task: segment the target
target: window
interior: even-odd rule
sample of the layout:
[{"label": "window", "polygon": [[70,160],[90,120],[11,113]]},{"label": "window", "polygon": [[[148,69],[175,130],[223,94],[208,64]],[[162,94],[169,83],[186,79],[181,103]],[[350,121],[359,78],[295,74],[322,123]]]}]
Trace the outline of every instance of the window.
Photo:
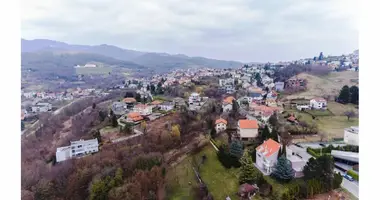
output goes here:
[{"label": "window", "polygon": [[82,145],[78,145],[78,148],[82,148]]},{"label": "window", "polygon": [[75,147],[76,146],[72,146],[71,149],[74,149]]},{"label": "window", "polygon": [[72,150],[72,153],[75,153],[75,150]]},{"label": "window", "polygon": [[248,138],[242,138],[243,141],[248,141]]}]

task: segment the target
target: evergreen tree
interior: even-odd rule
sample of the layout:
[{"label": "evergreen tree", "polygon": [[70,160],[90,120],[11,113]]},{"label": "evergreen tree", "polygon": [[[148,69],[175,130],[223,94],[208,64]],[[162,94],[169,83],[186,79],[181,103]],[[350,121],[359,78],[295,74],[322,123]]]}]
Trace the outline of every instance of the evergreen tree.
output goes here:
[{"label": "evergreen tree", "polygon": [[274,170],[271,175],[277,179],[278,180],[288,182],[294,178],[295,172],[292,167],[291,164],[291,162],[287,159],[285,155],[283,155],[278,159],[277,163],[274,168]]},{"label": "evergreen tree", "polygon": [[22,132],[25,128],[25,125],[23,121],[21,121],[21,130]]},{"label": "evergreen tree", "polygon": [[94,102],[92,105],[92,109],[95,109],[96,108],[96,104]]},{"label": "evergreen tree", "polygon": [[138,93],[136,93],[135,98],[137,102],[141,102],[141,95]]},{"label": "evergreen tree", "polygon": [[329,155],[324,154],[316,159],[312,158],[310,158],[308,162],[305,166],[303,170],[305,180],[313,180],[313,179],[317,180],[321,182],[324,189],[328,191],[330,191],[334,186],[334,162],[333,158]]},{"label": "evergreen tree", "polygon": [[323,52],[320,52],[320,54],[318,60],[323,60],[324,56],[323,57]]},{"label": "evergreen tree", "polygon": [[253,183],[256,179],[258,175],[257,176],[257,171],[255,171],[254,166],[254,164],[251,157],[246,150],[240,160],[241,165],[240,169],[239,182],[242,183]]},{"label": "evergreen tree", "polygon": [[350,90],[348,86],[346,85],[341,89],[338,99],[341,101],[339,102],[345,103],[349,103],[350,101]]},{"label": "evergreen tree", "polygon": [[210,136],[211,134],[211,138],[215,138],[216,134],[216,131],[214,127],[211,129]]},{"label": "evergreen tree", "polygon": [[261,137],[262,141],[264,141],[270,138],[271,138],[271,134],[267,125],[264,125],[266,126],[262,129],[261,133]]},{"label": "evergreen tree", "polygon": [[351,86],[350,91],[350,101],[353,105],[354,104],[358,105],[359,103],[359,88],[356,86]]},{"label": "evergreen tree", "polygon": [[239,140],[235,140],[231,142],[229,149],[229,154],[234,157],[239,158],[243,155],[244,149],[243,151],[243,146],[242,142],[238,141]]},{"label": "evergreen tree", "polygon": [[113,127],[117,127],[118,125],[118,123],[116,115],[112,115],[112,125]]}]

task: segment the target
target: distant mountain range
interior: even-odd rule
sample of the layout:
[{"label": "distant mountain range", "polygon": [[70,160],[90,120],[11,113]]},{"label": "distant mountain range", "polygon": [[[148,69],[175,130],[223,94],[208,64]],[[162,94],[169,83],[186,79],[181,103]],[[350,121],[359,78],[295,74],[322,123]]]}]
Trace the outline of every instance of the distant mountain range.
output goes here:
[{"label": "distant mountain range", "polygon": [[110,45],[105,44],[92,46],[88,45],[73,45],[57,41],[42,39],[29,40],[21,39],[22,65],[24,67],[39,68],[38,65],[54,65],[57,67],[72,67],[78,64],[82,65],[88,62],[98,62],[110,65],[115,65],[134,69],[138,68],[139,69],[147,68],[159,72],[166,72],[178,68],[199,67],[222,68],[235,68],[244,64],[236,61],[229,61],[212,59],[200,57],[191,57],[181,54],[174,55],[163,53],[143,52],[125,49]]}]

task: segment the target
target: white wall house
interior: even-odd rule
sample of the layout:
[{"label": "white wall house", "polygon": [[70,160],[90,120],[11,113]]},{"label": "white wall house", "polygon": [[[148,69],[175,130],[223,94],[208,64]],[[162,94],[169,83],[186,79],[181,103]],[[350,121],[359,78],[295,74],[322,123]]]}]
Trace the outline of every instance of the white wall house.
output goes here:
[{"label": "white wall house", "polygon": [[261,169],[261,170],[267,174],[270,174],[273,170],[273,168],[277,162],[278,155],[281,145],[277,142],[271,139],[268,139],[261,145],[256,148],[256,166]]},{"label": "white wall house", "polygon": [[219,118],[221,119],[217,119],[215,123],[215,129],[217,133],[219,133],[225,131],[227,128],[227,121],[225,119]]},{"label": "white wall house", "polygon": [[237,134],[240,140],[245,141],[251,141],[258,136],[258,127],[259,129],[258,122],[255,120],[239,120],[238,123],[238,129]]},{"label": "white wall house", "polygon": [[327,101],[323,98],[314,98],[310,100],[310,108],[319,109],[327,109]]},{"label": "white wall house", "polygon": [[235,101],[235,98],[231,96],[228,97],[223,100],[222,108],[223,106],[223,112],[225,112],[230,113],[228,112],[232,111],[233,105],[232,107],[233,101],[234,99]]},{"label": "white wall house", "polygon": [[165,102],[159,105],[160,109],[165,111],[169,111],[173,109],[174,109],[174,103],[170,102]]},{"label": "white wall house", "polygon": [[192,93],[189,97],[189,104],[198,103],[202,100],[201,99],[200,94],[196,93]]},{"label": "white wall house", "polygon": [[344,129],[344,141],[345,143],[350,145],[354,145],[358,146],[359,144],[359,127],[352,126],[352,127]]},{"label": "white wall house", "polygon": [[52,105],[49,103],[38,103],[34,106],[32,106],[32,112],[47,112],[52,110]]},{"label": "white wall house", "polygon": [[151,106],[144,104],[137,104],[139,105],[135,105],[135,108],[134,106],[133,111],[139,113],[141,115],[148,115],[152,114],[152,106]]},{"label": "white wall house", "polygon": [[56,162],[61,162],[69,159],[83,156],[89,154],[94,153],[99,151],[98,145],[99,147],[98,140],[96,139],[92,139],[90,140],[83,140],[75,141],[71,142],[70,146],[61,147],[57,148],[56,155]]}]

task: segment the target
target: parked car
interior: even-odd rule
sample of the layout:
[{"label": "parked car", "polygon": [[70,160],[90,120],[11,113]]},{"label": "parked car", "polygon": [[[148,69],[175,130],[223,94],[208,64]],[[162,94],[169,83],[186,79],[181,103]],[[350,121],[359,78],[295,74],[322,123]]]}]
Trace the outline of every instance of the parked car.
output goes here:
[{"label": "parked car", "polygon": [[345,178],[350,181],[354,181],[354,179],[350,176],[346,174],[344,174],[344,178]]}]

